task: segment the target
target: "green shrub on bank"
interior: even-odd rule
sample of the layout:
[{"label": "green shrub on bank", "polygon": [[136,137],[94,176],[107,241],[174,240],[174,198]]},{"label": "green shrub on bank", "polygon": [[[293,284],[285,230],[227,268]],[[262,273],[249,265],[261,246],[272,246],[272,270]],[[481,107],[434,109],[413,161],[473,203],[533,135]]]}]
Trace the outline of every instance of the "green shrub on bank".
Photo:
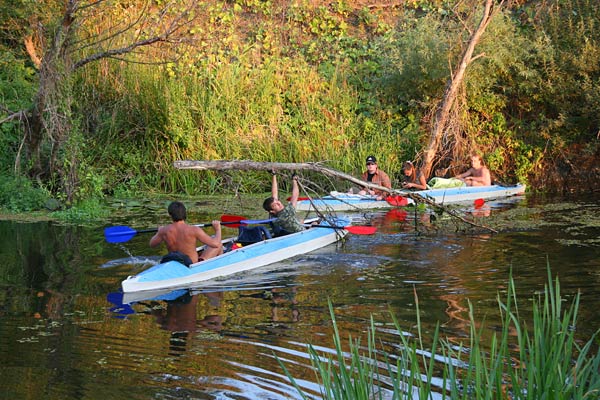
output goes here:
[{"label": "green shrub on bank", "polygon": [[44,189],[35,187],[31,181],[25,178],[4,175],[0,177],[0,208],[13,213],[25,212],[41,210],[45,208],[46,203],[50,198],[49,193]]},{"label": "green shrub on bank", "polygon": [[[391,393],[394,399],[430,399],[435,391],[437,399],[493,399],[504,398],[537,400],[554,398],[573,399],[597,399],[600,395],[600,355],[594,347],[595,335],[582,345],[576,338],[577,315],[580,295],[576,296],[571,305],[565,308],[558,279],[554,283],[548,268],[548,282],[543,293],[533,300],[533,315],[527,318],[518,312],[513,276],[509,278],[508,291],[504,300],[497,298],[503,328],[493,333],[490,342],[484,343],[484,325],[476,322],[470,305],[470,338],[458,346],[441,338],[438,325],[429,348],[424,347],[417,299],[417,335],[406,334],[395,317],[394,324],[399,335],[398,354],[391,354],[377,348],[375,323],[371,322],[366,349],[359,340],[350,338],[347,346],[342,344],[331,301],[329,306],[334,329],[335,356],[320,353],[312,344],[308,348],[321,390],[321,396],[326,399],[360,399],[389,398]],[[301,389],[282,361],[278,360],[286,374],[303,398],[309,398]]]}]

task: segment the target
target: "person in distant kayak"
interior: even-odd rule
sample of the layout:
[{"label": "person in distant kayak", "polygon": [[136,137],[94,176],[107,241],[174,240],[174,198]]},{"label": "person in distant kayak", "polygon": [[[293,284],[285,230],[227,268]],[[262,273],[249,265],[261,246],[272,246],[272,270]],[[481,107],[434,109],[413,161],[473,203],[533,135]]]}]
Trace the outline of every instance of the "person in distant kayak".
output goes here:
[{"label": "person in distant kayak", "polygon": [[284,234],[299,232],[306,229],[299,221],[296,214],[296,206],[300,192],[298,182],[298,177],[294,174],[292,178],[292,193],[289,201],[285,207],[278,197],[278,191],[277,176],[275,171],[272,171],[272,196],[264,200],[263,207],[273,218],[278,218],[273,222],[274,228],[274,232],[276,236],[280,236]]},{"label": "person in distant kayak", "polygon": [[[189,225],[185,222],[187,215],[186,209],[184,204],[175,200],[168,206],[168,212],[171,217],[173,222],[168,225],[159,227],[158,231],[150,240],[150,246],[155,247],[164,242],[169,252],[160,262],[165,262],[171,260],[179,261],[188,266],[199,261],[210,259],[223,253],[223,248],[221,240],[221,223],[217,220],[212,221],[212,225],[215,231],[215,236],[210,236],[200,227]],[[206,246],[200,256],[196,249],[198,240]]]},{"label": "person in distant kayak", "polygon": [[468,186],[487,186],[491,185],[491,177],[489,169],[485,165],[480,154],[474,153],[471,156],[471,167],[465,172],[454,177],[461,180]]},{"label": "person in distant kayak", "polygon": [[[370,182],[376,185],[382,186],[386,188],[391,189],[391,181],[388,175],[383,171],[378,168],[377,160],[375,156],[371,155],[366,158],[366,171],[364,171],[361,177],[362,181]],[[377,200],[381,200],[385,197],[387,193],[381,190],[375,189],[370,189],[364,186],[357,194],[364,195],[372,195],[376,196]]]},{"label": "person in distant kayak", "polygon": [[418,171],[414,164],[410,161],[406,161],[403,165],[402,170],[403,177],[402,182],[402,186],[404,189],[427,190],[427,185],[426,180],[422,173]]}]

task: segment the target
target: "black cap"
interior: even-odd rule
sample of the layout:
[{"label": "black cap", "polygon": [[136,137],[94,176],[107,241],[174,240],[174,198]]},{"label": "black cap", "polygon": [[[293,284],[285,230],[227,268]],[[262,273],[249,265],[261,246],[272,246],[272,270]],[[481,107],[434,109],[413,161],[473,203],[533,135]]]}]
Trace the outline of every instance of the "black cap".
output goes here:
[{"label": "black cap", "polygon": [[373,162],[371,163],[376,163],[377,161],[375,156],[374,156],[371,155],[366,158],[366,163]]}]

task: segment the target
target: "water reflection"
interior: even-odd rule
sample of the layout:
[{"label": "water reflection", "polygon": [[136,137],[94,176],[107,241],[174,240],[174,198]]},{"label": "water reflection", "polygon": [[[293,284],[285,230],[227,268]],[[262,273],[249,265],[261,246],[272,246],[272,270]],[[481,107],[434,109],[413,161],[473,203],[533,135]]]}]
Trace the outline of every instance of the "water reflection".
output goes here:
[{"label": "water reflection", "polygon": [[404,208],[395,208],[382,212],[380,212],[369,215],[369,219],[372,225],[377,227],[381,232],[389,234],[397,232],[399,229],[405,232],[416,231],[414,232],[429,230],[432,228],[432,213],[419,210],[417,207],[406,207]]},{"label": "water reflection", "polygon": [[[399,343],[399,334],[415,334],[417,299],[426,342],[439,322],[444,339],[463,345],[468,337],[469,302],[473,307],[477,325],[485,321],[484,338],[490,338],[499,324],[497,296],[505,296],[509,272],[515,277],[522,315],[530,316],[531,298],[544,289],[547,264],[558,277],[567,300],[581,292],[580,320],[576,328],[580,338],[587,339],[600,327],[596,315],[600,300],[600,279],[599,204],[597,200],[586,202],[487,202],[479,209],[470,203],[459,210],[500,229],[498,234],[433,230],[447,222],[442,216],[433,224],[427,217],[430,213],[401,208],[369,215],[379,229],[376,235],[350,235],[342,248],[334,246],[248,273],[213,282],[203,288],[190,288],[185,301],[178,301],[179,296],[161,293],[130,295],[116,292],[122,280],[155,262],[144,238],[127,242],[127,252],[117,246],[107,246],[97,229],[39,224],[0,223],[0,232],[5,239],[0,244],[0,355],[4,397],[25,399],[34,395],[67,399],[84,397],[127,398],[259,398],[280,399],[299,398],[274,356],[280,357],[312,398],[319,398],[319,391],[306,346],[312,344],[325,355],[336,355],[327,301],[332,300],[344,347],[350,335],[364,343],[371,315],[378,326],[378,342],[394,353]],[[398,319],[402,332],[392,332],[389,311]]]},{"label": "water reflection", "polygon": [[187,350],[188,340],[196,331],[197,318],[196,311],[198,300],[198,295],[191,295],[187,290],[186,293],[175,299],[166,301],[166,308],[152,307],[151,312],[160,328],[171,332],[169,343],[169,355],[179,355]]}]

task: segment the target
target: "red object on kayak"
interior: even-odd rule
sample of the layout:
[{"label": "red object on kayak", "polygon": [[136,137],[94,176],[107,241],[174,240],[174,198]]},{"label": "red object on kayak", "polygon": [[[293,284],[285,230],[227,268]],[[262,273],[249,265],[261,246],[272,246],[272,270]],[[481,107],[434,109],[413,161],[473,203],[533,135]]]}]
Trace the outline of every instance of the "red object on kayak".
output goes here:
[{"label": "red object on kayak", "polygon": [[386,197],[386,201],[391,205],[393,206],[400,207],[407,206],[408,204],[408,198],[398,195],[391,195]]},{"label": "red object on kayak", "polygon": [[479,198],[479,199],[474,200],[474,205],[476,209],[480,208],[485,204],[485,200],[483,198]]}]

